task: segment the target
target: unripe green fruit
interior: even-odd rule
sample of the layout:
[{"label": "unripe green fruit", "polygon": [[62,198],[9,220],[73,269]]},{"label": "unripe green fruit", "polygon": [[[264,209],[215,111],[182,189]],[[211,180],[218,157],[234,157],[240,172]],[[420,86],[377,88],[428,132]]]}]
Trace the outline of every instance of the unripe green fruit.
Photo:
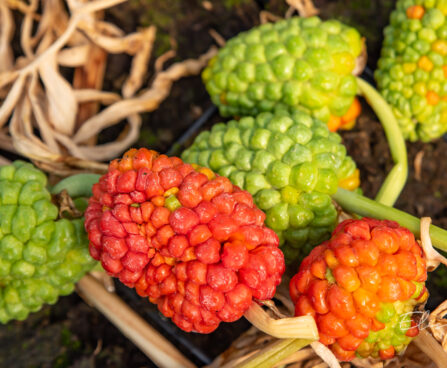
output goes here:
[{"label": "unripe green fruit", "polygon": [[96,264],[88,253],[88,241],[83,226],[83,220],[58,219],[58,209],[51,201],[51,195],[46,188],[47,180],[45,174],[28,163],[17,161],[10,165],[0,167],[0,323],[6,323],[12,319],[23,320],[32,312],[39,310],[46,303],[52,304],[56,302],[59,295],[66,295],[72,292],[77,281]]},{"label": "unripe green fruit", "polygon": [[438,138],[447,132],[447,75],[447,4],[443,1],[422,2],[418,0],[399,0],[391,16],[391,24],[384,30],[385,38],[381,56],[375,76],[379,88],[385,98],[392,106],[405,138],[411,141],[428,141]]},{"label": "unripe green fruit", "polygon": [[359,186],[358,171],[352,159],[348,156],[338,134],[330,132],[325,124],[302,112],[293,113],[279,112],[273,113],[265,112],[253,117],[244,117],[237,121],[233,120],[225,124],[217,124],[209,131],[200,133],[193,144],[181,155],[184,161],[209,167],[221,175],[229,177],[234,184],[251,193],[257,206],[266,213],[266,224],[278,234],[281,246],[288,262],[307,254],[310,249],[328,238],[337,221],[337,213],[330,196],[335,193],[339,186],[352,190]]},{"label": "unripe green fruit", "polygon": [[295,17],[273,23],[267,23],[242,33],[228,41],[204,71],[202,77],[213,102],[219,107],[222,116],[252,116],[265,111],[299,108],[326,122],[333,116],[340,117],[344,115],[352,104],[357,91],[357,82],[352,74],[363,48],[363,42],[359,33],[355,30],[335,20],[323,21],[317,17],[304,18]]}]

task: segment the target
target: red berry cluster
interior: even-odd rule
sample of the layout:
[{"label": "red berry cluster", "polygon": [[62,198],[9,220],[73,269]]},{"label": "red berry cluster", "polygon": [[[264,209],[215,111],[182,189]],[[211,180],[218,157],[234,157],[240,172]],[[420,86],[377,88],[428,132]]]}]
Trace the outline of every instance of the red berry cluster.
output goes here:
[{"label": "red berry cluster", "polygon": [[295,316],[312,315],[317,323],[321,342],[329,346],[339,360],[351,360],[357,355],[363,357],[371,356],[386,359],[392,358],[397,351],[401,351],[418,332],[415,322],[410,320],[405,324],[405,316],[409,316],[416,305],[426,301],[428,294],[425,284],[427,277],[426,261],[421,248],[410,231],[400,226],[395,222],[365,218],[361,220],[347,220],[338,225],[330,240],[315,248],[302,263],[298,272],[290,281],[290,294],[295,306]]},{"label": "red berry cluster", "polygon": [[85,214],[85,226],[89,236],[91,256],[100,261],[107,272],[128,286],[135,288],[139,295],[148,296],[150,301],[157,304],[161,312],[183,330],[209,333],[216,329],[221,321],[230,322],[239,319],[250,306],[253,298],[262,299],[271,299],[285,269],[283,255],[278,246],[278,238],[274,232],[264,226],[265,214],[255,207],[251,195],[235,186],[226,178],[218,176],[208,169],[186,164],[176,156],[171,158],[146,149],[131,150],[126,153],[122,159],[112,161],[107,172],[93,188],[93,194]]}]

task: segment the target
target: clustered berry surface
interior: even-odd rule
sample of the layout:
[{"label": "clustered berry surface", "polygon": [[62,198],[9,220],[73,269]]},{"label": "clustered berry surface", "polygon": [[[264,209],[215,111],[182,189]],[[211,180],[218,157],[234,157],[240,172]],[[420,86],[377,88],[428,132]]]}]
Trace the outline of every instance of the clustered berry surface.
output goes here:
[{"label": "clustered berry surface", "polygon": [[138,294],[157,304],[160,311],[183,330],[209,333],[216,329],[221,321],[231,322],[240,318],[255,298],[263,300],[272,298],[284,272],[284,257],[278,246],[278,238],[274,232],[264,226],[265,214],[255,207],[251,195],[235,186],[225,177],[217,176],[209,169],[190,165],[175,157],[168,157],[146,149],[131,150],[126,153],[122,159],[112,161],[107,172],[93,188],[93,194],[85,214],[85,224],[90,240],[90,252],[94,259],[100,260],[105,270],[128,286],[135,288]]},{"label": "clustered berry surface", "polygon": [[255,27],[230,39],[204,71],[202,77],[213,102],[218,106],[222,116],[253,116],[261,112],[282,109],[299,108],[309,113],[326,123],[332,118],[338,120],[345,115],[354,103],[354,98],[357,92],[357,82],[353,75],[356,65],[356,60],[363,50],[363,42],[358,31],[335,20],[322,21],[319,17],[293,17],[288,19]]},{"label": "clustered berry surface", "polygon": [[359,186],[359,173],[353,160],[346,153],[346,149],[337,133],[330,132],[325,124],[305,113],[296,111],[292,114],[284,112],[262,113],[255,117],[245,117],[237,121],[233,120],[225,124],[215,124],[211,130],[200,133],[194,142],[182,155],[184,161],[208,167],[231,180],[234,184],[251,193],[257,206],[266,213],[266,225],[278,234],[281,247],[288,263],[307,255],[314,246],[329,238],[336,225],[338,215],[330,196],[336,192],[338,187],[353,190]]},{"label": "clustered berry surface", "polygon": [[58,214],[57,208],[51,201],[51,196],[46,187],[47,179],[43,172],[28,163],[17,161],[12,164],[0,167],[0,322],[5,323],[12,319],[23,320],[32,312],[39,310],[45,303],[54,304],[60,295],[66,295],[72,292],[77,281],[97,263],[91,259],[88,250],[88,242],[81,219],[70,221],[66,219],[57,220]]},{"label": "clustered berry surface", "polygon": [[428,292],[424,285],[427,278],[426,262],[421,248],[410,231],[391,221],[382,221],[366,218],[360,220],[344,220],[334,231],[332,238],[314,249],[302,263],[298,272],[290,281],[290,294],[295,306],[295,316],[310,315],[315,318],[320,333],[320,341],[331,349],[339,360],[350,360],[357,356],[362,358],[373,357],[387,359],[404,350],[411,340],[418,332],[414,309],[428,298]]},{"label": "clustered berry surface", "polygon": [[396,5],[396,9],[391,14],[390,25],[386,27],[384,32],[385,36],[382,52],[375,75],[379,88],[385,98],[392,106],[405,138],[414,141],[418,140],[429,141],[438,138],[447,132],[447,2],[443,0],[399,0]]}]

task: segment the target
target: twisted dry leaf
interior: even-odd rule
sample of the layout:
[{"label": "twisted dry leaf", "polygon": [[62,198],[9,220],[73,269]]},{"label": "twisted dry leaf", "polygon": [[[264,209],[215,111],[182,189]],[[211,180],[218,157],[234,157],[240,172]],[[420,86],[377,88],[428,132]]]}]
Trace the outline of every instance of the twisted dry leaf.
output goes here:
[{"label": "twisted dry leaf", "polygon": [[[155,110],[168,95],[173,83],[184,76],[197,75],[217,51],[214,47],[197,59],[175,63],[165,71],[157,70],[150,87],[139,92],[147,78],[147,70],[157,30],[152,26],[127,35],[115,25],[101,19],[97,12],[119,4],[127,0],[32,0],[28,3],[18,0],[8,0],[0,3],[0,56],[4,61],[0,67],[0,140],[3,148],[30,158],[40,167],[64,175],[84,170],[103,171],[105,166],[97,161],[113,159],[138,139],[142,121],[139,114]],[[124,53],[133,57],[128,79],[123,84],[121,94],[101,90],[106,57],[100,56],[96,71],[91,70],[92,50],[100,50],[104,53]],[[127,125],[117,140],[97,146],[92,145],[101,131],[126,119]],[[15,58],[11,51],[12,36],[15,28],[13,11],[22,12],[20,45],[23,55]],[[60,70],[61,66],[75,69],[73,80],[67,80]]]}]

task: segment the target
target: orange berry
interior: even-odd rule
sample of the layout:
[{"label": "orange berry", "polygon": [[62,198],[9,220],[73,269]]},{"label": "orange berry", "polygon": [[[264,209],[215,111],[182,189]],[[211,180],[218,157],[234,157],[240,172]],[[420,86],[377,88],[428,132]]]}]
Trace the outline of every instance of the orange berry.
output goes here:
[{"label": "orange berry", "polygon": [[355,269],[346,266],[340,265],[333,269],[333,274],[335,278],[338,285],[344,288],[347,292],[352,292],[359,288],[361,284]]},{"label": "orange berry", "polygon": [[171,161],[168,156],[167,156],[163,154],[161,155],[160,155],[153,161],[152,166],[152,170],[155,172],[159,172],[164,169],[173,167],[173,165]]},{"label": "orange berry", "polygon": [[319,332],[319,342],[327,346],[332,345],[336,340],[336,339],[325,334],[321,332]]},{"label": "orange berry", "polygon": [[363,288],[370,291],[376,293],[379,288],[381,281],[381,277],[377,269],[369,266],[360,266],[356,268],[357,272]]},{"label": "orange berry", "polygon": [[311,274],[309,270],[301,270],[293,277],[290,284],[295,285],[296,289],[299,293],[307,293],[310,281],[315,278],[311,275]]},{"label": "orange berry", "polygon": [[417,269],[417,273],[414,279],[414,281],[421,282],[425,282],[427,279],[427,273],[426,264],[426,260],[420,256],[416,255]]},{"label": "orange berry", "polygon": [[372,319],[371,330],[375,331],[379,331],[385,328],[386,326],[385,324],[381,322],[374,318]]},{"label": "orange berry", "polygon": [[401,300],[404,301],[410,299],[416,290],[416,287],[414,283],[410,281],[408,281],[400,277],[397,278],[401,289],[402,294],[401,295]]},{"label": "orange berry", "polygon": [[395,353],[394,347],[392,346],[391,346],[386,349],[383,349],[379,350],[379,354],[381,359],[384,360],[390,359],[394,357]]},{"label": "orange berry", "polygon": [[325,279],[326,267],[327,269],[326,262],[322,259],[319,260],[314,262],[311,266],[311,273],[317,278],[321,279]]},{"label": "orange berry", "polygon": [[152,198],[151,201],[156,207],[160,207],[164,206],[165,200],[164,196],[156,196]]},{"label": "orange berry", "polygon": [[412,280],[417,274],[417,263],[416,258],[411,252],[407,251],[401,251],[393,256],[396,258],[397,266],[397,276],[404,278],[408,280]]},{"label": "orange berry", "polygon": [[305,295],[300,295],[297,300],[295,306],[295,316],[299,316],[310,315],[315,318],[316,314],[311,302],[307,296]]},{"label": "orange berry", "polygon": [[157,229],[169,223],[169,217],[171,213],[167,208],[163,207],[156,207],[152,213],[150,218],[153,225]]},{"label": "orange berry", "polygon": [[402,291],[399,283],[397,277],[393,276],[383,276],[381,286],[378,291],[377,296],[384,302],[393,302],[401,299],[402,295]]},{"label": "orange berry", "polygon": [[433,69],[434,65],[432,61],[425,55],[421,57],[418,62],[418,67],[423,70],[429,72]]},{"label": "orange berry", "polygon": [[425,13],[425,9],[423,6],[419,5],[414,5],[407,8],[406,13],[407,17],[411,19],[422,19],[422,18]]},{"label": "orange berry", "polygon": [[340,127],[342,124],[342,118],[331,114],[329,120],[327,124],[330,131],[333,132],[337,131]]},{"label": "orange berry", "polygon": [[368,337],[370,328],[371,328],[371,318],[365,316],[361,314],[357,314],[353,317],[345,321],[346,326],[351,334],[357,337],[357,338],[364,339]]},{"label": "orange berry", "polygon": [[355,353],[354,351],[350,351],[344,350],[336,341],[331,347],[331,349],[338,360],[343,361],[349,361],[355,358]]},{"label": "orange berry", "polygon": [[356,309],[361,312],[365,316],[373,318],[380,309],[380,302],[377,296],[373,293],[363,288],[359,288],[353,292],[353,297],[356,307]]},{"label": "orange berry", "polygon": [[331,269],[332,269],[340,264],[339,263],[333,251],[329,249],[326,249],[324,252],[324,258],[326,262],[328,267]]},{"label": "orange berry", "polygon": [[347,335],[337,339],[337,343],[339,344],[341,348],[347,351],[355,351],[359,346],[362,343],[363,339],[360,339],[351,334]]},{"label": "orange berry", "polygon": [[399,244],[397,240],[397,237],[392,229],[383,226],[379,226],[374,228],[371,232],[372,240],[377,246],[380,251],[385,253],[392,254],[396,252],[399,248]]},{"label": "orange berry", "polygon": [[195,226],[190,232],[188,236],[189,242],[191,246],[195,246],[206,241],[213,236],[207,225],[203,224],[198,224],[200,225]]},{"label": "orange berry", "polygon": [[312,303],[312,305],[316,312],[322,314],[329,312],[329,308],[326,301],[326,297],[328,289],[328,285],[329,285],[327,280],[312,280],[309,285],[308,291],[306,293]]},{"label": "orange berry", "polygon": [[150,202],[142,202],[140,206],[142,217],[144,222],[148,222],[151,215],[154,209],[154,205]]},{"label": "orange berry", "polygon": [[352,239],[354,240],[359,239],[368,240],[372,237],[371,236],[370,228],[367,222],[362,220],[358,220],[358,221],[350,223],[349,223],[345,226],[345,230],[347,234],[351,235]]},{"label": "orange berry", "polygon": [[337,285],[331,285],[327,293],[327,301],[330,311],[339,318],[346,319],[350,318],[354,316],[356,312],[352,295],[345,290],[341,288]]},{"label": "orange berry", "polygon": [[376,267],[378,271],[381,276],[390,275],[396,275],[398,266],[396,257],[392,255],[382,253],[379,258],[379,259],[378,263]]},{"label": "orange berry", "polygon": [[436,92],[432,91],[428,91],[426,95],[426,99],[428,104],[433,106],[438,104],[440,102],[440,98],[438,94]]},{"label": "orange berry", "polygon": [[356,98],[354,98],[353,102],[346,113],[342,116],[342,125],[345,125],[353,121],[360,115],[361,111],[361,106],[360,101]]},{"label": "orange berry", "polygon": [[340,264],[350,267],[355,267],[359,265],[359,261],[351,246],[340,246],[335,249],[334,252],[335,255]]},{"label": "orange berry", "polygon": [[370,266],[375,266],[378,261],[380,253],[378,248],[373,241],[365,240],[356,240],[352,242],[352,247],[357,257],[360,264]]},{"label": "orange berry", "polygon": [[162,246],[166,246],[171,238],[175,235],[175,233],[170,225],[163,225],[157,232],[156,237],[158,241],[158,243]]},{"label": "orange berry", "polygon": [[405,250],[410,251],[410,250],[416,243],[414,235],[408,229],[401,227],[394,229],[395,232],[398,240],[400,250]]},{"label": "orange berry", "polygon": [[349,333],[345,325],[343,320],[337,317],[332,313],[328,313],[326,314],[317,316],[317,321],[318,329],[330,337],[337,338],[345,336]]}]

